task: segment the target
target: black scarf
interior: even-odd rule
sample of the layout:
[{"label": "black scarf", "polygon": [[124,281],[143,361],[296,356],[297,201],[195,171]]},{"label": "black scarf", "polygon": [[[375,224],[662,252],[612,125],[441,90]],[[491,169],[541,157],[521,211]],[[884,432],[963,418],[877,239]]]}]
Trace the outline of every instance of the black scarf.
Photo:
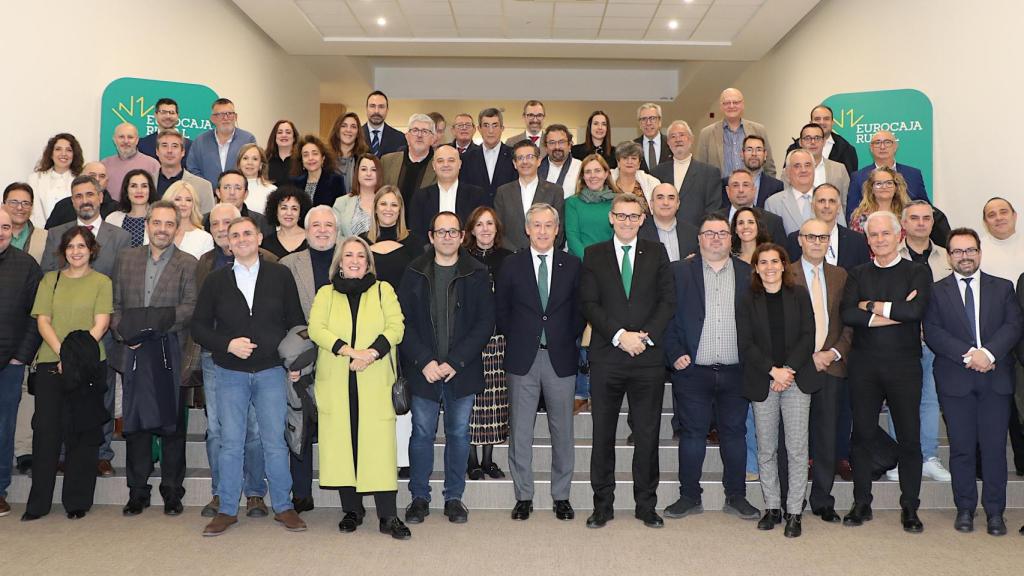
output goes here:
[{"label": "black scarf", "polygon": [[367,272],[362,278],[344,278],[340,272],[333,278],[332,283],[334,290],[342,294],[361,294],[370,288],[376,281],[375,274]]}]

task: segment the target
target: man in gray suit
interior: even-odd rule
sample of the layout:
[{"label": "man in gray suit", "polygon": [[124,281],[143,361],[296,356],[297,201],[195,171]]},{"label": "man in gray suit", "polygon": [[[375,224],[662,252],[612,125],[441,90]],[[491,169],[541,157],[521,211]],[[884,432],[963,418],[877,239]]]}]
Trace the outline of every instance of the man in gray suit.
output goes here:
[{"label": "man in gray suit", "polygon": [[692,131],[685,121],[678,120],[671,123],[668,130],[668,142],[673,156],[672,160],[663,162],[653,169],[651,174],[660,181],[666,183],[673,183],[679,192],[680,202],[679,214],[687,221],[697,227],[705,214],[716,211],[721,207],[721,179],[718,169],[694,159],[692,149],[694,140]]},{"label": "man in gray suit", "polygon": [[[72,203],[76,213],[76,220],[54,227],[49,231],[41,265],[44,272],[57,270],[59,266],[56,254],[61,237],[65,231],[74,226],[86,226],[93,232],[100,247],[99,255],[92,265],[93,269],[109,277],[113,277],[119,252],[123,249],[131,247],[130,234],[121,228],[101,221],[99,207],[103,197],[99,182],[91,176],[78,176],[72,181],[71,192]],[[98,474],[102,477],[111,477],[114,473],[111,461],[114,457],[111,442],[114,425],[112,420],[103,426],[104,438],[99,450]],[[114,414],[115,384],[115,373],[113,368],[108,366],[107,383],[108,388],[104,398],[105,404],[110,413]],[[109,330],[103,338],[104,347],[109,354],[116,348]]]},{"label": "man in gray suit", "polygon": [[[540,163],[540,148],[529,140],[521,140],[513,147],[513,160],[519,176],[517,180],[504,184],[497,189],[495,200],[495,208],[504,230],[503,244],[510,250],[517,251],[530,247],[530,239],[527,235],[525,214],[532,205],[539,203],[549,204],[557,210],[560,220],[564,215],[564,196],[562,186],[542,180],[537,176]],[[559,229],[556,244],[560,248],[564,241],[564,233]]]},{"label": "man in gray suit", "polygon": [[745,108],[743,94],[735,88],[727,88],[720,94],[720,107],[723,117],[722,121],[713,123],[701,130],[695,155],[698,160],[717,167],[721,172],[721,177],[726,177],[735,169],[743,166],[742,155],[743,140],[746,136],[753,135],[761,136],[765,144],[766,161],[763,171],[768,175],[774,177],[776,172],[766,129],[762,124],[743,118]]},{"label": "man in gray suit", "polygon": [[801,129],[799,142],[800,147],[811,152],[814,162],[814,171],[813,186],[816,187],[821,184],[828,183],[834,186],[840,193],[843,206],[847,204],[847,196],[850,180],[846,167],[842,163],[834,161],[824,157],[823,151],[826,138],[824,130],[820,125],[813,123],[808,123]]},{"label": "man in gray suit", "polygon": [[[781,217],[787,235],[799,230],[804,222],[814,217],[814,203],[813,198],[815,165],[812,153],[804,149],[796,149],[789,152],[786,158],[786,186],[783,191],[768,198],[764,209]],[[840,211],[839,218],[839,224],[845,226],[845,216]]]}]

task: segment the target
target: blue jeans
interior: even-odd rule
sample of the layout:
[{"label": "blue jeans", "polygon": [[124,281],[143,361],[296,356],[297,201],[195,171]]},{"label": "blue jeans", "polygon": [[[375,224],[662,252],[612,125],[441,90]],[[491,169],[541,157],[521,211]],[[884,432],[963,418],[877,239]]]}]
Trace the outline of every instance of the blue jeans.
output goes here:
[{"label": "blue jeans", "polygon": [[440,410],[443,403],[444,409],[445,445],[444,456],[444,500],[461,500],[464,492],[470,446],[469,421],[475,398],[474,394],[455,399],[448,398],[443,387],[441,402],[412,394],[411,410],[413,427],[409,450],[410,460],[410,476],[409,489],[412,497],[430,501],[430,491],[429,478],[433,469],[434,442],[436,437]]},{"label": "blue jeans", "polygon": [[0,370],[0,497],[6,497],[8,488],[11,482],[12,469],[14,456],[14,440],[18,408],[21,398],[22,381],[24,377],[25,365],[18,365],[8,364]]},{"label": "blue jeans", "polygon": [[[201,356],[203,374],[204,392],[207,420],[206,447],[211,477],[211,494],[218,497],[219,457],[221,449],[221,423],[218,411],[217,379],[216,372],[211,353],[203,349]],[[246,497],[254,496],[263,497],[267,491],[264,472],[264,460],[255,410],[250,406],[248,413],[243,463],[244,493]]]},{"label": "blue jeans", "polygon": [[[927,346],[922,343],[922,357],[921,362],[923,374],[920,410],[920,439],[922,454],[924,461],[937,456],[940,409],[933,371],[933,366],[935,355]],[[891,412],[887,415],[888,421],[889,434],[895,439],[896,435]]]},{"label": "blue jeans", "polygon": [[292,483],[288,449],[285,439],[285,425],[287,416],[286,373],[282,367],[276,367],[253,373],[235,371],[216,366],[216,373],[219,401],[218,411],[221,425],[221,448],[219,458],[220,476],[217,494],[221,497],[219,512],[232,516],[237,514],[239,498],[242,490],[243,456],[249,410],[254,407],[261,434],[261,442],[272,507],[278,514],[293,508],[290,496]]},{"label": "blue jeans", "polygon": [[[576,399],[590,399],[590,379],[589,368],[585,374],[582,370],[578,370],[576,377],[575,396]],[[579,366],[587,365],[588,361],[588,348],[579,347]],[[579,339],[576,344],[579,345]]]}]

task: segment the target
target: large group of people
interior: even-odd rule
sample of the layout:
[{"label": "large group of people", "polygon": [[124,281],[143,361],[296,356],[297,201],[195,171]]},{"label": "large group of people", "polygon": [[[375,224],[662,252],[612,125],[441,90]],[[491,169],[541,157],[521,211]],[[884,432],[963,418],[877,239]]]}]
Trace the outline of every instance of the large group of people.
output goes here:
[{"label": "large group of people", "polygon": [[[505,477],[492,448],[507,441],[513,520],[526,521],[534,511],[534,433],[538,410],[544,410],[551,437],[550,491],[556,519],[573,520],[574,421],[589,414],[594,426],[589,466],[594,508],[585,526],[599,529],[615,518],[617,422],[627,400],[634,514],[647,527],[703,512],[701,478],[708,443],[720,445],[725,512],[798,538],[806,506],[824,522],[858,526],[872,519],[872,482],[883,475],[899,484],[902,529],[913,534],[924,530],[918,514],[922,477],[951,482],[958,532],[973,531],[980,479],[988,534],[1006,534],[1007,434],[1014,446],[1014,470],[1024,476],[1024,438],[1013,395],[1023,348],[1021,235],[1012,203],[996,196],[982,205],[984,232],[954,226],[930,200],[919,170],[897,162],[898,135],[882,130],[870,137],[871,160],[862,166],[853,147],[833,130],[832,109],[816,105],[777,169],[765,125],[745,118],[743,94],[731,87],[720,94],[722,118],[695,134],[684,120],[663,124],[661,106],[648,102],[637,108],[638,138],[615,143],[608,113],[594,110],[579,144],[564,124],[546,124],[544,103],[532,99],[523,106],[524,131],[503,141],[504,113],[495,107],[454,116],[451,142],[441,114],[413,114],[404,133],[387,124],[388,98],[377,90],[366,99],[366,123],[352,110],[338,117],[326,142],[283,119],[273,125],[265,148],[239,126],[234,102],[222,97],[211,105],[212,129],[191,140],[178,133],[178,104],[167,97],[156,103],[157,131],[142,138],[130,123],[116,127],[116,155],[88,164],[76,136],[62,132],[49,140],[30,178],[4,188],[0,231],[0,517],[12,512],[5,495],[15,466],[33,479],[23,522],[49,514],[59,471],[64,473],[61,501],[68,518],[83,518],[91,509],[97,477],[113,477],[111,437],[123,435],[129,497],[122,513],[134,517],[149,507],[155,442],[159,439],[160,495],[167,516],[183,513],[187,409],[201,397],[212,491],[202,534],[216,537],[237,523],[243,495],[247,518],[270,516],[291,532],[307,530],[300,514],[315,508],[313,484],[340,491],[342,532],[355,532],[365,519],[364,495],[373,497],[381,532],[402,540],[429,515],[439,419],[443,421],[443,512],[450,522],[467,523],[466,482]],[[659,446],[665,382],[672,383],[672,432],[679,441],[679,499],[658,511]],[[840,517],[832,491],[836,475],[853,482],[853,506]],[[938,428],[944,417],[950,448],[949,471],[938,458]],[[765,510],[757,510],[746,497],[750,479],[759,479]],[[399,513],[399,478],[407,478],[412,503]],[[878,425],[883,406],[889,415],[889,434]]]}]

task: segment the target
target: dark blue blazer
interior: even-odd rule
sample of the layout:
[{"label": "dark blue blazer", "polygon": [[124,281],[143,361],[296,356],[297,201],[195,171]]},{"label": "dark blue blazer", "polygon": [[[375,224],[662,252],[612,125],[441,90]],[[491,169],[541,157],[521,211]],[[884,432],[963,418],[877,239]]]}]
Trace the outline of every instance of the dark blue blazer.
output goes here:
[{"label": "dark blue blazer", "polygon": [[[691,259],[678,261],[670,265],[674,276],[677,306],[663,337],[667,364],[670,368],[680,356],[687,355],[691,356],[691,361],[695,359],[703,328],[705,316],[705,287],[703,273],[703,258],[699,255]],[[749,293],[752,268],[740,259],[732,256],[732,262],[736,279],[735,294],[735,311],[741,311],[743,298]]]},{"label": "dark blue blazer", "polygon": [[499,271],[495,287],[495,314],[497,331],[506,337],[505,371],[518,375],[527,375],[539,350],[541,330],[545,332],[548,354],[555,373],[562,378],[577,373],[578,362],[576,342],[583,332],[584,323],[577,300],[581,276],[581,260],[556,248],[549,267],[551,282],[547,307],[542,309],[533,263],[533,252],[528,247],[505,258]]},{"label": "dark blue blazer", "polygon": [[493,206],[497,188],[506,183],[514,181],[518,178],[518,173],[513,164],[512,148],[505,144],[501,143],[493,174],[493,178],[489,178],[486,163],[484,159],[482,146],[474,149],[468,149],[462,156],[462,166],[460,172],[460,183],[464,182],[478,186],[486,190],[488,194],[487,205]]},{"label": "dark blue blazer", "polygon": [[[407,213],[407,220],[409,229],[426,238],[432,218],[440,211],[439,202],[439,186],[435,184],[417,190],[414,194]],[[465,183],[459,180],[456,195],[456,212],[461,222],[466,223],[473,210],[487,202],[487,194],[483,188]]]},{"label": "dark blue blazer", "polygon": [[935,354],[934,373],[938,394],[950,396],[965,396],[972,392],[976,383],[987,382],[994,393],[1008,395],[1014,393],[1014,358],[1011,353],[1020,339],[1022,330],[1022,315],[1013,286],[1008,280],[980,273],[980,310],[979,319],[981,344],[996,358],[994,370],[985,374],[964,368],[962,355],[974,345],[955,273],[933,284],[931,299],[922,323],[926,343]]},{"label": "dark blue blazer", "polygon": [[[776,193],[781,192],[784,188],[783,182],[762,172],[760,176],[760,180],[757,197],[754,204],[758,208],[764,208],[767,198]],[[728,197],[727,192],[728,176],[722,179],[722,207],[728,207],[732,205]]]},{"label": "dark blue blazer", "polygon": [[[385,122],[381,131],[381,140],[378,157],[381,157],[389,153],[404,150],[407,146],[407,142],[404,133],[394,128]],[[364,124],[362,128],[368,146],[371,141],[371,136],[368,124]]]},{"label": "dark blue blazer", "polygon": [[[156,142],[159,130],[138,140],[137,149],[139,152],[159,160],[156,153]],[[191,148],[192,140],[188,138],[183,137],[184,143],[184,154],[181,162],[183,167],[186,165],[188,152]]]},{"label": "dark blue blazer", "polygon": [[[871,258],[869,248],[864,235],[837,224],[838,228],[838,246],[839,252],[837,265],[847,271],[858,265],[869,262]],[[802,250],[798,242],[798,230],[788,235],[786,247],[791,262],[797,262],[802,256]]]},{"label": "dark blue blazer", "polygon": [[[871,172],[876,168],[873,162],[850,175],[850,183],[847,196],[846,214],[847,222],[851,221],[852,214],[859,205],[863,197],[862,192],[863,185],[868,179]],[[908,194],[911,200],[918,199],[929,201],[924,181],[919,169],[896,162],[895,169],[906,181]]]},{"label": "dark blue blazer", "polygon": [[[344,177],[342,174],[334,171],[322,171],[320,179],[317,184],[312,200],[313,206],[322,205],[333,206],[335,201],[339,198],[346,195]],[[305,190],[308,177],[308,173],[305,172],[298,176],[292,176],[290,179],[293,185],[301,191]]]}]

